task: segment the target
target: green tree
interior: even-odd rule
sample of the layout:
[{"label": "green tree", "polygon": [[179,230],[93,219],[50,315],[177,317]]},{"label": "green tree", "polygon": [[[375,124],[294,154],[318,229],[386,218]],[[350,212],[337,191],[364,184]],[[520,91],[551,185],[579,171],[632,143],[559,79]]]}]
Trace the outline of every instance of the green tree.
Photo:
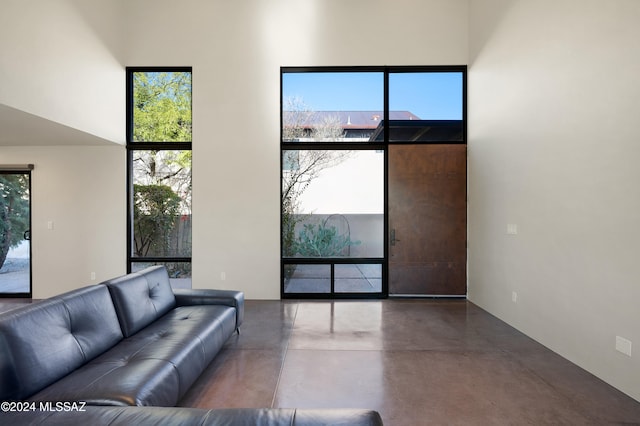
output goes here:
[{"label": "green tree", "polygon": [[[133,76],[133,141],[138,142],[190,142],[192,138],[192,85],[190,72],[135,72]],[[134,158],[135,181],[139,184],[156,185],[166,185],[183,198],[182,212],[190,211],[192,150],[136,150]]]},{"label": "green tree", "polygon": [[[299,209],[301,196],[309,186],[313,180],[317,178],[323,170],[336,166],[352,156],[353,152],[346,150],[288,150],[283,152],[282,195],[281,203],[282,215],[282,246],[283,256],[288,257],[294,256],[297,251],[295,231],[296,225],[306,220],[306,215],[300,214]],[[301,98],[294,97],[285,99],[283,127],[283,140],[291,142],[306,138],[318,141],[339,141],[346,135],[338,116],[328,116],[318,121],[316,113],[304,103]]]},{"label": "green tree", "polygon": [[166,256],[169,249],[169,233],[173,229],[180,205],[180,198],[170,187],[163,185],[134,185],[134,243],[136,256],[146,256],[150,254],[156,256]]},{"label": "green tree", "polygon": [[28,176],[23,174],[2,174],[0,177],[0,268],[2,268],[10,248],[17,246],[23,239],[24,234],[29,228],[29,187]]},{"label": "green tree", "polygon": [[133,141],[138,142],[188,142],[192,140],[192,107],[191,72],[135,72],[133,78],[133,102],[134,106],[133,117]]},{"label": "green tree", "polygon": [[[134,191],[134,248],[136,256],[163,256],[168,254],[175,255],[179,247],[172,247],[169,238],[180,214],[189,215],[191,211],[191,169],[192,157],[191,150],[157,149],[140,149],[133,152]],[[134,72],[133,77],[133,141],[158,143],[169,142],[192,142],[192,96],[190,72]],[[172,245],[178,245],[177,239]]]},{"label": "green tree", "polygon": [[141,185],[165,185],[169,187],[177,194],[181,197],[182,200],[180,212],[186,214],[190,213],[191,191],[192,188],[191,183],[191,151],[187,150],[135,150],[133,159],[134,167],[134,179],[136,184]]}]

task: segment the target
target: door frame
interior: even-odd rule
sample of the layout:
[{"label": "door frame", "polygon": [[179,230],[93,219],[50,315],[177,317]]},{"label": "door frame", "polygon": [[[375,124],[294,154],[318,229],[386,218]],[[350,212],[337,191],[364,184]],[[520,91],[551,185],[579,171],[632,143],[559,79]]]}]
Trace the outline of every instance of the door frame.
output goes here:
[{"label": "door frame", "polygon": [[29,215],[28,219],[29,225],[28,229],[29,235],[29,287],[27,292],[18,292],[8,293],[0,292],[0,298],[26,298],[31,299],[33,290],[33,266],[32,231],[32,208],[33,202],[32,179],[32,172],[34,168],[34,164],[28,164],[24,165],[0,165],[0,174],[23,174],[28,175],[29,207]]}]

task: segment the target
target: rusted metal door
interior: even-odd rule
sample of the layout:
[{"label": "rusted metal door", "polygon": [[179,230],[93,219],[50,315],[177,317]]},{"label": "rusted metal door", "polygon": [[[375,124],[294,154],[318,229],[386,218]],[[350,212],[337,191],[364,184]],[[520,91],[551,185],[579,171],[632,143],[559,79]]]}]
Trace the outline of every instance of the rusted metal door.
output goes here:
[{"label": "rusted metal door", "polygon": [[389,294],[394,295],[417,295],[466,296],[466,145],[457,144],[417,145],[393,145],[389,147],[389,169],[388,173],[389,191]]}]

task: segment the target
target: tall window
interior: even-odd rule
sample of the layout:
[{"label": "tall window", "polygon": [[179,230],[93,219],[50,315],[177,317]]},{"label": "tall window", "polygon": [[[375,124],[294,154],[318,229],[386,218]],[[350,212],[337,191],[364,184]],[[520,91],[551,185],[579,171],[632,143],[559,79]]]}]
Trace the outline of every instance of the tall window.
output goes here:
[{"label": "tall window", "polygon": [[127,135],[128,169],[128,255],[129,271],[136,271],[151,265],[162,264],[167,266],[173,287],[191,288],[191,216],[192,112],[192,87],[191,68],[127,68]]},{"label": "tall window", "polygon": [[283,69],[282,78],[282,266],[282,297],[354,297],[382,295],[384,247],[384,155],[383,145],[369,139],[384,119],[383,90],[383,72],[364,70],[356,72]]},{"label": "tall window", "polygon": [[306,297],[310,298],[385,297],[389,292],[389,243],[401,241],[389,233],[389,174],[390,146],[417,144],[464,144],[466,139],[464,96],[466,68],[462,66],[446,67],[283,67],[281,74],[281,297],[286,298]]}]

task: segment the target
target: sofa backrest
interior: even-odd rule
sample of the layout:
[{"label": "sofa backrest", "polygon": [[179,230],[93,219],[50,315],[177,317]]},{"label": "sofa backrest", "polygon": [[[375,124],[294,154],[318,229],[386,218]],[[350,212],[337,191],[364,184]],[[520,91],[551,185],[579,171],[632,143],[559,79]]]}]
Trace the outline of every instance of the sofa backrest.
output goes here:
[{"label": "sofa backrest", "polygon": [[104,282],[110,291],[123,334],[128,337],[145,327],[175,307],[175,297],[171,287],[168,274],[165,267],[160,265],[151,267]]},{"label": "sofa backrest", "polygon": [[22,400],[51,384],[110,348],[120,341],[123,337],[107,286],[97,285],[79,289],[36,303],[0,314],[0,400]]}]

